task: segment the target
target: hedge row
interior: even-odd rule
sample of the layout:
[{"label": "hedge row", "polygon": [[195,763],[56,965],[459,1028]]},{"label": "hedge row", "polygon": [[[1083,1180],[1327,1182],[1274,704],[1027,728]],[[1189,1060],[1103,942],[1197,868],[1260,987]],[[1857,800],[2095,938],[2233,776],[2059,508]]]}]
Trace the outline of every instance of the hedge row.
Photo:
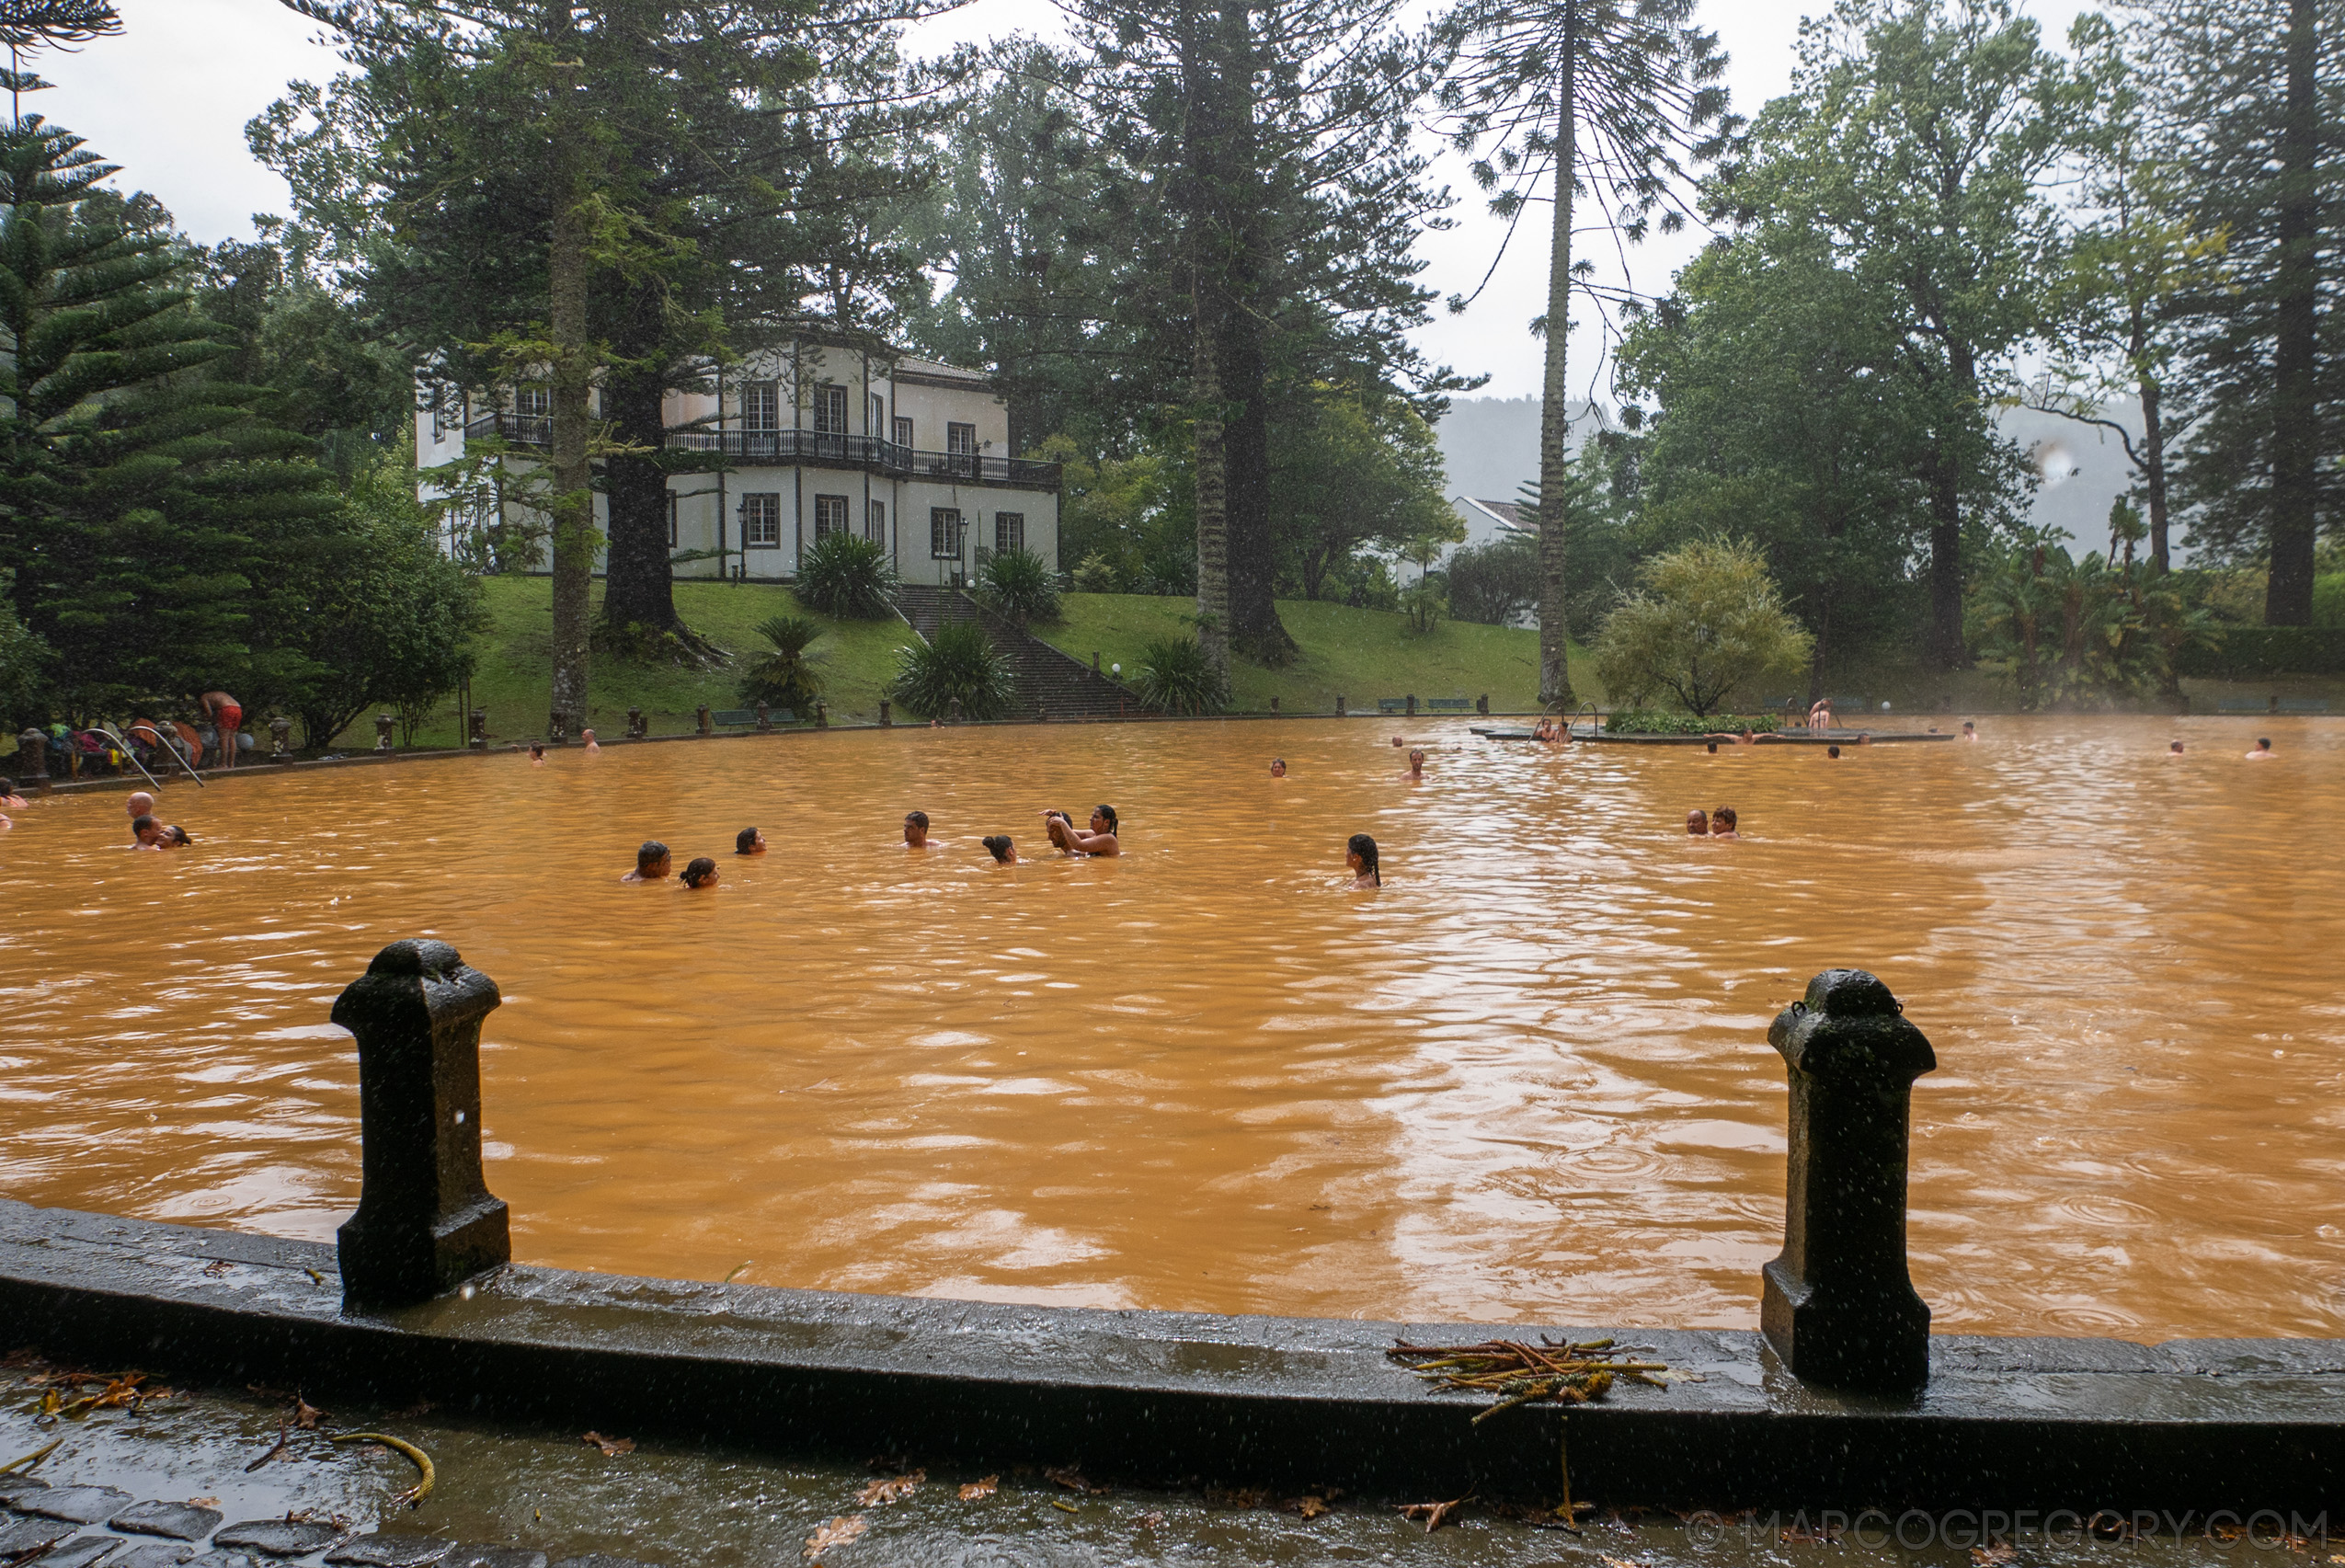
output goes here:
[{"label": "hedge row", "polygon": [[1746,728],[1760,734],[1779,730],[1779,715],[1772,714],[1744,715],[1726,714],[1699,717],[1686,714],[1631,708],[1608,715],[1604,727],[1613,734],[1677,735],[1700,735],[1714,732],[1735,732]]},{"label": "hedge row", "polygon": [[2176,660],[2178,674],[2199,679],[2249,680],[2284,674],[2345,674],[2345,629],[2328,627],[2225,627],[2217,647],[2184,648]]}]

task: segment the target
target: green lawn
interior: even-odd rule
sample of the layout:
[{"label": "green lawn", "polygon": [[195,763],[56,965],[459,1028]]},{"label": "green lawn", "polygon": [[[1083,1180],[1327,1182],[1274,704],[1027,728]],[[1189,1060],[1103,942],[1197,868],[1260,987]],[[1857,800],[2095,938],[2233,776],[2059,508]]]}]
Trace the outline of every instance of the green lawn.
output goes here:
[{"label": "green lawn", "polygon": [[[771,585],[679,581],[674,588],[678,608],[687,624],[734,656],[736,667],[704,671],[637,664],[598,652],[591,662],[589,723],[604,736],[623,735],[627,707],[642,706],[656,735],[694,729],[697,705],[733,709],[743,705],[735,689],[743,667],[766,646],[753,627],[777,613],[808,614],[829,629],[812,647],[826,678],[825,697],[834,722],[875,721],[881,689],[896,671],[897,648],[916,639],[902,621],[832,622],[802,609],[789,589]],[[479,661],[472,687],[473,703],[487,709],[489,735],[499,742],[543,736],[550,709],[551,583],[548,578],[498,576],[482,579],[491,624],[478,643]],[[456,700],[452,696],[416,738],[418,747],[460,745]],[[373,732],[371,715],[344,733],[343,745],[372,747]],[[598,580],[591,590],[599,609],[603,587]]]},{"label": "green lawn", "polygon": [[[1493,711],[1529,711],[1538,708],[1537,634],[1531,631],[1446,621],[1420,635],[1399,612],[1357,610],[1324,602],[1284,601],[1276,606],[1283,624],[1302,650],[1295,662],[1275,670],[1240,660],[1233,672],[1232,707],[1237,711],[1265,711],[1274,694],[1289,712],[1332,711],[1339,692],[1354,711],[1371,709],[1380,697],[1489,697]],[[1191,599],[1129,595],[1064,595],[1065,621],[1036,631],[1044,639],[1086,661],[1097,650],[1103,668],[1120,661],[1129,671],[1151,640],[1194,635]],[[1571,649],[1572,679],[1583,701],[1600,693],[1583,649]]]}]

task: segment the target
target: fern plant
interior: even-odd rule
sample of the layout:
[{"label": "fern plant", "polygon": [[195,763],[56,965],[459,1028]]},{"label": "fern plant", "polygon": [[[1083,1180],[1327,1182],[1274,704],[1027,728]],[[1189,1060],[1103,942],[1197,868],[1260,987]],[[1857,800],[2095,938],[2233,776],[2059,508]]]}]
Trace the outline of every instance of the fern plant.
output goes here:
[{"label": "fern plant", "polygon": [[1218,712],[1228,702],[1227,683],[1206,658],[1195,637],[1161,640],[1146,646],[1137,665],[1134,687],[1145,704],[1168,714],[1193,715]]},{"label": "fern plant", "polygon": [[806,650],[823,634],[823,628],[811,618],[785,615],[772,617],[760,624],[755,630],[772,645],[772,651],[758,658],[736,689],[745,702],[791,709],[795,714],[808,710],[822,690],[823,681],[815,657]]},{"label": "fern plant", "polygon": [[1059,593],[1052,574],[1040,555],[1024,548],[995,553],[978,573],[978,598],[1015,624],[1051,624],[1062,619]]},{"label": "fern plant", "polygon": [[1010,661],[997,652],[979,624],[966,621],[945,623],[930,641],[902,648],[898,671],[888,689],[889,697],[908,711],[923,717],[950,717],[955,698],[959,701],[961,716],[972,719],[996,718],[1007,711],[1015,695],[1015,682]]},{"label": "fern plant", "polygon": [[794,586],[799,601],[818,612],[837,619],[882,620],[894,614],[892,598],[898,580],[893,563],[882,544],[843,532],[833,532],[814,542],[802,555]]}]

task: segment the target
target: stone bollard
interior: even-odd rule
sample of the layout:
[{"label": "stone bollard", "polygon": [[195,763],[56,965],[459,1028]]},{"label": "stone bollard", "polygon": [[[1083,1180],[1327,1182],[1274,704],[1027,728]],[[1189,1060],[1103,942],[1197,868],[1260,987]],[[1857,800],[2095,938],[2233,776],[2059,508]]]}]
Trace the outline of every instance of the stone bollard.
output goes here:
[{"label": "stone bollard", "polygon": [[1274,694],[1269,700],[1269,710],[1272,715],[1275,715],[1280,713],[1280,698]]},{"label": "stone bollard", "polygon": [[1101,674],[1101,654],[1095,650],[1092,653],[1092,670],[1095,676]]},{"label": "stone bollard", "polygon": [[891,704],[889,700],[884,698],[879,701],[878,716],[878,725],[884,727],[892,727],[892,717]]},{"label": "stone bollard", "polygon": [[19,771],[35,783],[40,792],[47,793],[50,778],[47,757],[48,737],[40,729],[29,727],[18,735]]},{"label": "stone bollard", "polygon": [[392,749],[392,738],[395,721],[390,714],[379,714],[374,720],[377,735],[375,749],[378,752],[389,752]]},{"label": "stone bollard", "polygon": [[1480,715],[1487,716],[1490,711],[1488,695],[1484,693],[1477,697],[1476,711]]},{"label": "stone bollard", "polygon": [[698,706],[696,713],[697,732],[704,737],[713,734],[713,722],[711,710],[707,704],[704,704]]},{"label": "stone bollard", "polygon": [[270,718],[271,747],[270,761],[275,763],[290,763],[292,760],[290,738],[293,722],[287,716],[280,715]]},{"label": "stone bollard", "polygon": [[768,704],[761,701],[755,704],[755,727],[758,733],[770,733],[772,727]]},{"label": "stone bollard", "polygon": [[485,707],[476,707],[471,709],[468,718],[468,729],[467,743],[469,749],[485,750],[487,745],[486,713]]},{"label": "stone bollard", "polygon": [[1880,979],[1862,970],[1832,969],[1811,980],[1804,1000],[1776,1017],[1767,1037],[1787,1062],[1790,1090],[1785,1241],[1782,1253],[1763,1267],[1762,1330],[1791,1372],[1802,1380],[1832,1389],[1885,1394],[1911,1393],[1927,1383],[1929,1310],[1910,1284],[1905,1247],[1909,1115],[1912,1082],[1936,1066],[1933,1049]]},{"label": "stone bollard", "polygon": [[1414,717],[1417,713],[1417,698],[1413,692],[1405,697],[1405,711],[1406,716]]},{"label": "stone bollard", "polygon": [[818,728],[828,728],[827,701],[818,699],[815,708],[815,724]]},{"label": "stone bollard", "polygon": [[647,738],[647,723],[639,706],[631,706],[627,709],[625,735],[628,739],[638,740]]},{"label": "stone bollard", "polygon": [[950,700],[950,721],[955,724],[962,722],[963,713],[962,700],[956,696]]},{"label": "stone bollard", "polygon": [[345,1310],[377,1310],[427,1300],[510,1258],[508,1207],[486,1191],[481,1166],[479,1038],[482,1021],[502,1000],[493,979],[463,965],[455,948],[440,942],[407,940],[387,945],[336,1001],[330,1018],[356,1036],[360,1081],[362,1187],[358,1209],[337,1232]]}]

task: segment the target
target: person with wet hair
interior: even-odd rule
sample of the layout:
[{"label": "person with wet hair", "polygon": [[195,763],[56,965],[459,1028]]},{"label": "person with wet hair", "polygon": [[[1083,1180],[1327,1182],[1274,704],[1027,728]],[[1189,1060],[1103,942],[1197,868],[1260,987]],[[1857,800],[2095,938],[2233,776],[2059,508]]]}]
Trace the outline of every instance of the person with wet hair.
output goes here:
[{"label": "person with wet hair", "polygon": [[742,829],[737,835],[736,845],[736,855],[751,856],[766,853],[767,845],[761,831],[755,826]]},{"label": "person with wet hair", "polygon": [[532,741],[528,748],[530,763],[533,767],[543,767],[544,763],[544,747],[543,743]]},{"label": "person with wet hair", "polygon": [[1379,853],[1375,838],[1366,833],[1356,833],[1347,840],[1346,864],[1354,879],[1352,886],[1356,889],[1368,889],[1381,887]]},{"label": "person with wet hair", "polygon": [[2259,738],[2252,750],[2244,754],[2245,760],[2253,761],[2268,760],[2273,756],[2272,742],[2269,738]]},{"label": "person with wet hair", "polygon": [[1405,779],[1413,783],[1423,782],[1424,777],[1424,772],[1425,754],[1422,749],[1410,750],[1408,767],[1404,775]]},{"label": "person with wet hair", "polygon": [[1015,851],[1012,840],[1008,835],[991,835],[982,839],[983,847],[989,853],[995,864],[1004,865],[1021,864],[1020,859]]},{"label": "person with wet hair", "polygon": [[1275,778],[1282,778],[1286,776],[1287,772],[1287,765],[1283,758],[1274,758],[1270,764],[1270,775]]},{"label": "person with wet hair", "polygon": [[160,851],[163,827],[152,815],[142,815],[132,819],[133,849]]},{"label": "person with wet hair", "polygon": [[703,856],[690,862],[681,876],[682,886],[690,890],[717,886],[719,878],[716,864],[713,858]]},{"label": "person with wet hair", "polygon": [[1055,810],[1045,813],[1046,827],[1053,843],[1065,853],[1077,856],[1111,857],[1120,855],[1119,821],[1114,807],[1101,803],[1090,816],[1088,830],[1077,830],[1066,813]]},{"label": "person with wet hair", "polygon": [[1978,737],[1974,721],[1963,721],[1961,731],[1961,739],[1967,742],[1975,742]]},{"label": "person with wet hair", "polygon": [[668,846],[658,841],[646,841],[639,847],[635,868],[620,879],[623,882],[644,883],[664,880],[672,873],[672,859]]},{"label": "person with wet hair", "polygon": [[1841,758],[1841,747],[1836,744],[1827,745],[1827,759],[1837,760]]},{"label": "person with wet hair", "polygon": [[1710,814],[1710,836],[1713,839],[1739,840],[1737,813],[1733,807],[1722,806],[1712,809]]},{"label": "person with wet hair", "polygon": [[158,847],[168,848],[189,847],[192,842],[191,837],[182,826],[173,824],[165,827],[158,840]]},{"label": "person with wet hair", "polygon": [[2179,739],[2169,742],[2169,755],[2180,755],[2184,753],[2184,743]]},{"label": "person with wet hair", "polygon": [[0,777],[0,808],[25,808],[29,802],[17,793],[14,779]]},{"label": "person with wet hair", "polygon": [[1710,831],[1708,813],[1699,808],[1687,811],[1685,821],[1686,833],[1690,837],[1706,840]]},{"label": "person with wet hair", "polygon": [[942,847],[942,841],[932,841],[930,837],[930,818],[924,811],[915,810],[907,813],[903,819],[903,842],[908,849],[924,849],[930,847]]}]

